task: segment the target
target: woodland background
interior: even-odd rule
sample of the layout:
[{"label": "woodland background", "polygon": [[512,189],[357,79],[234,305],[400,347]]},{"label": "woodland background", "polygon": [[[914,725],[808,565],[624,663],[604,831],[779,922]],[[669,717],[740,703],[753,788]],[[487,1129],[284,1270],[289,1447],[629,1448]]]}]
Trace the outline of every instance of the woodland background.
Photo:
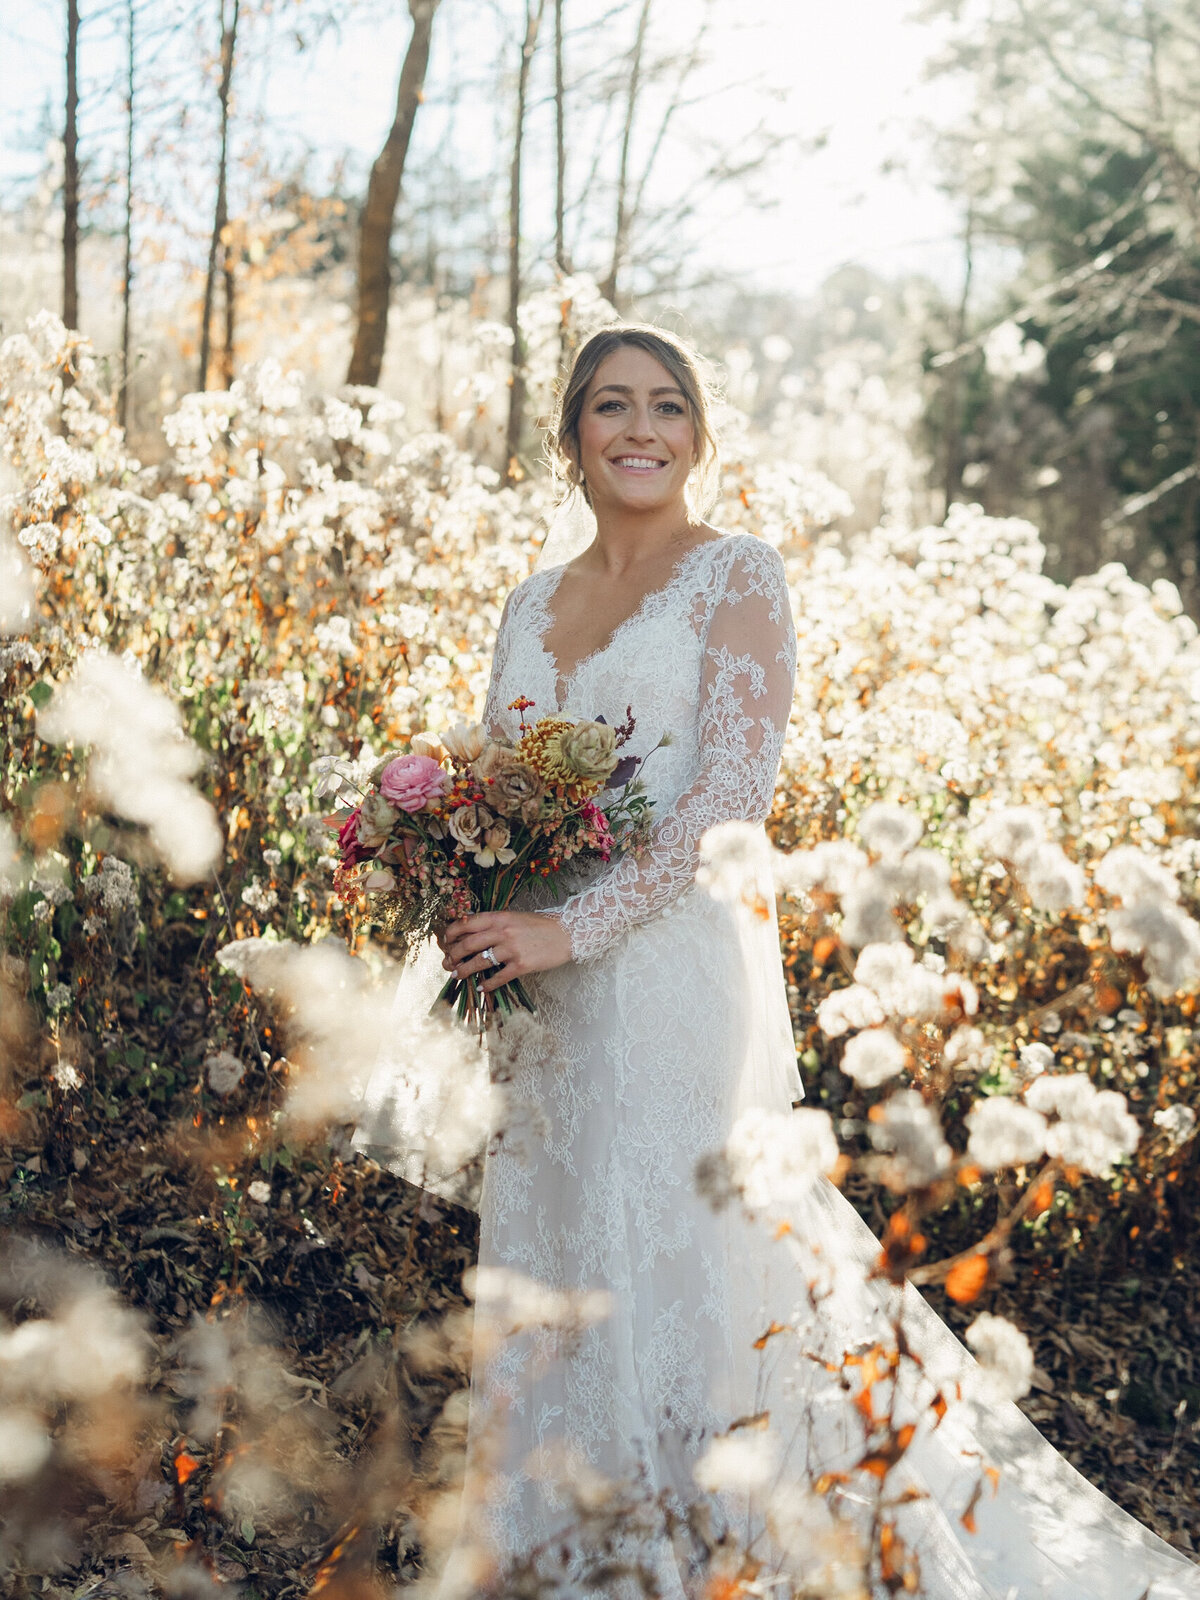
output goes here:
[{"label": "woodland background", "polygon": [[[926,1292],[957,1327],[984,1302],[1027,1329],[1039,1363],[1029,1414],[1101,1486],[1188,1551],[1200,1540],[1196,1315],[1193,975],[1181,957],[1173,988],[1096,935],[1098,901],[1049,909],[967,847],[958,824],[978,797],[1044,808],[1079,863],[1126,841],[1161,857],[1194,911],[1200,410],[1200,30],[1184,0],[926,0],[931,84],[953,84],[955,115],[913,128],[911,159],[934,169],[959,222],[953,280],[842,264],[811,294],[730,273],[707,246],[714,228],[770,207],[823,137],[780,133],[763,78],[760,117],[727,112],[720,61],[739,8],[724,0],[411,0],[392,125],[368,173],[343,153],[275,145],[255,86],[370,8],[369,3],[68,4],[61,12],[63,101],[29,99],[27,139],[45,158],[0,209],[6,543],[0,1113],[5,1339],[36,1323],[72,1348],[96,1338],[94,1388],[43,1371],[36,1418],[3,1412],[13,1505],[0,1540],[1,1580],[24,1594],[177,1593],[243,1581],[249,1594],[371,1590],[419,1571],[429,1497],[451,1473],[462,1420],[463,1334],[433,1348],[423,1331],[461,1305],[473,1220],[349,1156],[342,1090],[354,1056],[337,1024],[387,954],[331,888],[317,789],[331,760],[366,764],[390,743],[478,708],[500,600],[531,565],[552,508],[539,447],[557,368],[581,335],[617,312],[680,327],[711,355],[724,385],[728,452],[718,522],[763,530],[787,555],[809,650],[773,833],[787,850],[842,836],[872,799],[912,806],[992,936],[975,974],[990,1055],[969,1092],[1005,1092],[1031,1043],[1121,1089],[1147,1124],[1136,1158],[1106,1177],[1076,1173],[1036,1205],[1036,1175],[977,1174],[922,1218],[932,1260],[991,1238],[988,1276],[959,1298],[932,1272]],[[812,906],[784,914],[785,953],[810,1099],[834,1110],[848,1152],[866,1151],[870,1106],[815,1023],[819,998],[848,971]],[[133,752],[180,787],[147,800],[132,769],[88,778],[83,748],[113,753],[61,691],[88,651],[134,663],[179,709],[107,685]],[[323,1022],[270,1004],[215,957],[247,936],[353,950]],[[916,729],[961,708],[942,647],[953,611],[990,650],[975,735],[989,760],[934,779],[910,761]],[[855,1169],[846,1188],[880,1232],[905,1200]],[[288,1120],[289,1081],[313,1059],[337,1084]],[[936,1088],[943,1125],[960,1135],[970,1096]],[[171,725],[195,742],[191,767],[162,755]],[[1022,683],[1035,656],[1043,697],[1035,716]],[[1004,588],[1017,573],[1030,608],[1017,619]],[[892,717],[894,747],[866,718]],[[236,1478],[247,1451],[265,1477]]]}]

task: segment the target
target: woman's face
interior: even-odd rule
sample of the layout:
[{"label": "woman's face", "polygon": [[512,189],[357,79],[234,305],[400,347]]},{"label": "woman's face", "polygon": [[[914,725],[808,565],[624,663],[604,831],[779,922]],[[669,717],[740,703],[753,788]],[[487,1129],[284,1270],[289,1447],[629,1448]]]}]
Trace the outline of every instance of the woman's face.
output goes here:
[{"label": "woman's face", "polygon": [[588,387],[578,424],[580,465],[595,509],[656,510],[676,500],[683,504],[685,485],[695,460],[695,432],[684,394],[668,370],[649,353],[637,346],[621,346],[602,361]]}]

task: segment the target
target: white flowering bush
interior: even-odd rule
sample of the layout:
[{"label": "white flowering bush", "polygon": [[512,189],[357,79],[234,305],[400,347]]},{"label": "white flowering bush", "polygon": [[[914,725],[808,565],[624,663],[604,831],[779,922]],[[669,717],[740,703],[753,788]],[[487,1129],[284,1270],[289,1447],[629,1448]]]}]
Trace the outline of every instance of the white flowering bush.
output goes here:
[{"label": "white flowering bush", "polygon": [[[63,1186],[98,1165],[119,1133],[140,1146],[130,1188],[190,1171],[172,1228],[211,1251],[211,1270],[173,1269],[156,1305],[217,1309],[275,1281],[279,1259],[310,1260],[331,1249],[333,1206],[362,1176],[344,1140],[359,1071],[388,1030],[388,963],[335,892],[324,810],[395,741],[477,716],[503,597],[532,567],[552,499],[534,474],[507,488],[481,456],[503,409],[504,331],[480,321],[454,354],[465,407],[439,434],[412,427],[400,404],[373,390],[318,396],[270,361],[245,372],[227,393],[186,396],[165,423],[161,459],[136,460],[114,422],[100,367],[86,344],[46,314],[0,345],[0,440],[8,465],[0,496],[0,664],[4,745],[0,822],[0,1141],[0,1210],[62,1226]],[[801,464],[765,456],[735,424],[715,522],[760,533],[782,551],[791,582],[801,650],[797,700],[772,819],[785,960],[810,1104],[794,1115],[751,1114],[701,1175],[714,1201],[738,1198],[778,1227],[832,1178],[884,1227],[880,1272],[946,1290],[994,1394],[1024,1396],[1034,1368],[1028,1340],[978,1301],[1013,1278],[1019,1251],[1174,1239],[1196,1198],[1197,777],[1200,766],[1200,640],[1170,584],[1136,585],[1115,565],[1065,586],[1045,578],[1037,530],[956,506],[943,528],[888,527],[848,538],[830,527],[849,508],[841,490]],[[286,1500],[294,1520],[314,1515],[282,1487],[290,1442],[320,1457],[319,1427],[273,1430],[266,1418],[287,1383],[232,1336],[198,1333],[179,1359],[192,1375],[169,1492],[196,1515],[215,1485],[249,1528]],[[390,1262],[371,1252],[369,1225],[323,1293],[379,1315],[388,1347],[401,1322],[457,1303],[469,1243],[409,1198]],[[508,1118],[511,1137],[537,1137],[536,1114],[496,1085],[486,1104],[438,1098],[427,1136],[447,1161]],[[773,1461],[767,1436],[715,1442],[699,1471],[699,1486],[765,1484]],[[544,412],[563,331],[559,294],[526,307],[534,407]],[[49,1470],[54,1445],[18,1401],[0,1396],[10,1479]],[[829,1510],[819,1494],[775,1506],[777,1536],[836,1564]],[[445,1397],[460,1355],[424,1352],[437,1402],[410,1384],[420,1429],[457,1439],[462,1419]],[[249,1384],[247,1449],[224,1445],[217,1395]],[[474,1286],[506,1316],[525,1315],[530,1287],[513,1278]],[[347,1358],[347,1394],[384,1392],[369,1349]],[[579,328],[608,315],[587,284],[570,287]],[[580,1488],[580,1516],[601,1520],[626,1501]],[[452,1047],[438,1045],[429,1059],[453,1085]],[[288,1303],[296,1327],[315,1316],[313,1296]],[[142,1383],[135,1363],[112,1386]]]}]

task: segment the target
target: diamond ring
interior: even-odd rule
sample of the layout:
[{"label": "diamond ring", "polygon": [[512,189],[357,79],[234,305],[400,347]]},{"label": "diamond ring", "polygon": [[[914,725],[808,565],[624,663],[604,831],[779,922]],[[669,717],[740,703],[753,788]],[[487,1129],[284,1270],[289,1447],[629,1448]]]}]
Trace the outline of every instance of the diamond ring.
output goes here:
[{"label": "diamond ring", "polygon": [[489,946],[480,952],[481,957],[488,961],[490,965],[497,966],[501,964],[494,950]]}]

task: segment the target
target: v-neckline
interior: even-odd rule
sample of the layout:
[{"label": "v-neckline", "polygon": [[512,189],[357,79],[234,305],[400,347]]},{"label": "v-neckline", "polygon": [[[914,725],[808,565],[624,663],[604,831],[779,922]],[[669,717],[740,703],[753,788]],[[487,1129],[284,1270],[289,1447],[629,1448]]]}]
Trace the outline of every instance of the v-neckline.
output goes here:
[{"label": "v-neckline", "polygon": [[561,714],[566,704],[572,684],[584,667],[607,653],[624,633],[640,620],[651,602],[669,591],[684,575],[692,560],[699,552],[724,541],[727,535],[719,534],[690,546],[676,561],[669,575],[661,585],[647,591],[634,609],[614,627],[604,642],[578,659],[565,674],[561,671],[557,655],[546,646],[546,639],[558,620],[549,610],[566,569],[566,562],[558,568],[553,584],[541,599],[540,609],[545,623],[539,632],[538,644],[549,666],[553,680],[557,714]]}]

